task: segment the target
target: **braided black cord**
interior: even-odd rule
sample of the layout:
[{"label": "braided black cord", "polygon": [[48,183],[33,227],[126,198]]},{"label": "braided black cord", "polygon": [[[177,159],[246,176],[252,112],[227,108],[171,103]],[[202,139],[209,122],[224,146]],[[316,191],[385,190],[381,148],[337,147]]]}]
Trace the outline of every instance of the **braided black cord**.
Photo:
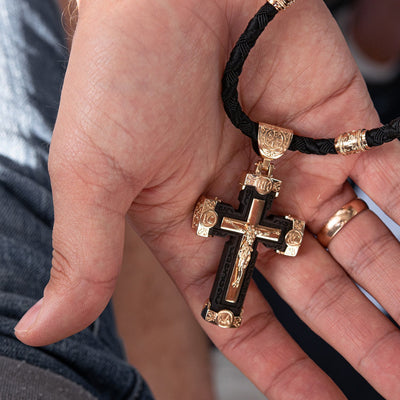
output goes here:
[{"label": "braided black cord", "polygon": [[329,154],[337,154],[335,147],[335,139],[315,139],[307,137],[297,136],[299,135],[293,135],[292,141],[289,147],[289,150],[294,151],[299,151],[306,154],[324,155]]},{"label": "braided black cord", "polygon": [[373,147],[383,145],[381,144],[387,143],[397,138],[400,140],[400,117],[399,117],[387,124],[381,127],[367,131],[366,134],[366,140],[369,147]]},{"label": "braided black cord", "polygon": [[[242,131],[242,133],[251,138],[256,152],[259,153],[258,144],[258,132],[259,124],[251,120],[243,111],[238,99],[238,89],[239,77],[241,73],[245,62],[251,50],[254,46],[257,40],[268,24],[275,16],[279,12],[271,4],[267,2],[250,21],[246,29],[237,42],[231,53],[224,72],[222,80],[222,98],[225,110],[233,125]],[[293,151],[299,151],[306,154],[322,155],[331,154],[337,154],[335,147],[335,139],[316,139],[294,135],[289,150]],[[379,128],[373,129],[366,132],[366,140],[369,147],[378,146],[396,139],[400,139],[400,117],[393,121]]]},{"label": "braided black cord", "polygon": [[255,44],[258,38],[268,24],[277,14],[277,10],[270,3],[265,3],[249,23],[246,29],[237,42],[231,53],[224,72],[222,80],[222,98],[225,110],[233,125],[242,131],[246,135],[252,139],[254,147],[258,150],[258,124],[250,119],[243,111],[238,99],[238,90],[239,75],[241,74],[244,63],[248,56],[251,49]]}]

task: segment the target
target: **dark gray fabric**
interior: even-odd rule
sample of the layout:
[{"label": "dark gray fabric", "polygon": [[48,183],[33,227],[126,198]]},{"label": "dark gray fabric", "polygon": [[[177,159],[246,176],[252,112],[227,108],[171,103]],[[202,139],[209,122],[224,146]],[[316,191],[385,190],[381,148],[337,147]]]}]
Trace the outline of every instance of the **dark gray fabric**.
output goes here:
[{"label": "dark gray fabric", "polygon": [[38,399],[43,400],[94,400],[95,398],[81,387],[73,382],[51,372],[31,365],[23,361],[19,361],[0,356],[0,400],[34,400]]},{"label": "dark gray fabric", "polygon": [[[95,397],[103,400],[148,400],[152,398],[149,390],[138,372],[124,360],[124,354],[115,326],[112,307],[108,307],[94,324],[77,335],[52,345],[41,348],[27,347],[14,337],[14,328],[20,318],[41,296],[48,280],[51,266],[53,217],[52,196],[47,166],[48,151],[58,107],[60,93],[68,56],[64,41],[60,12],[54,0],[0,0],[0,356],[26,363],[49,371],[68,380],[90,392]],[[7,382],[12,375],[12,370],[0,368],[1,382]],[[22,400],[18,395],[12,399]],[[58,400],[58,395],[51,398]]]}]

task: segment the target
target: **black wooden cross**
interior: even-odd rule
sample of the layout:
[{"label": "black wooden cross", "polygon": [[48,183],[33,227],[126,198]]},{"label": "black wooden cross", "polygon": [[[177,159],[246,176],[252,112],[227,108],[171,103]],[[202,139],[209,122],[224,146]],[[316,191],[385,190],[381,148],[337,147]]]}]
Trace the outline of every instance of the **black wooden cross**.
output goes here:
[{"label": "black wooden cross", "polygon": [[281,254],[292,256],[296,255],[302,240],[305,226],[304,222],[293,218],[289,216],[283,217],[268,214],[274,198],[278,197],[281,181],[272,178],[270,173],[263,170],[261,162],[257,167],[256,172],[247,174],[239,196],[240,205],[237,211],[231,205],[215,200],[202,197],[197,204],[193,220],[193,225],[197,230],[197,234],[204,237],[215,236],[230,236],[224,248],[210,297],[202,313],[205,320],[224,328],[239,327],[241,323],[242,309],[245,296],[254,269],[257,256],[257,246],[259,242]]}]

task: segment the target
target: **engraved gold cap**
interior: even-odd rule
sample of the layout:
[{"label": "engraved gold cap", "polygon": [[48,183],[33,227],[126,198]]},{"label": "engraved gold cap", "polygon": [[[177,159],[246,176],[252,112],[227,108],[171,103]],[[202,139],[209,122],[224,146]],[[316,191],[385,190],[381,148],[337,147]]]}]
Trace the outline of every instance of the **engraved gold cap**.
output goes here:
[{"label": "engraved gold cap", "polygon": [[295,0],[268,0],[269,3],[276,8],[277,11],[280,11],[285,9],[294,3],[295,3]]},{"label": "engraved gold cap", "polygon": [[281,252],[282,251],[276,251],[280,254],[293,257],[297,255],[303,240],[305,228],[305,222],[301,220],[295,218],[291,216],[286,216],[285,219],[292,221],[292,229],[286,234],[285,239],[286,247],[285,251]]},{"label": "engraved gold cap", "polygon": [[242,320],[242,315],[243,309],[240,316],[235,316],[232,311],[225,309],[218,312],[212,310],[210,302],[208,301],[205,306],[204,313],[205,311],[204,319],[208,322],[212,323],[222,328],[236,328],[240,327]]},{"label": "engraved gold cap", "polygon": [[196,204],[193,216],[192,224],[192,228],[197,230],[197,235],[203,237],[208,237],[210,234],[210,229],[214,227],[217,223],[218,219],[218,215],[215,209],[216,205],[219,203],[219,199],[209,199],[202,195]]}]

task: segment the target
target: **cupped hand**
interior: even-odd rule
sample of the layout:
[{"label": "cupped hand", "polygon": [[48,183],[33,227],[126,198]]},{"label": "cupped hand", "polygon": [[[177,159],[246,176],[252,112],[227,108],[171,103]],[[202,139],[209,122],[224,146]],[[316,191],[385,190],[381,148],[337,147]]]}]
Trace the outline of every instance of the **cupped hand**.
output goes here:
[{"label": "cupped hand", "polygon": [[[82,330],[96,319],[111,297],[120,268],[126,215],[179,287],[196,316],[208,297],[224,243],[221,238],[198,238],[190,226],[195,202],[204,193],[237,205],[239,177],[257,160],[249,140],[234,128],[225,115],[220,98],[220,80],[229,51],[263,1],[163,0],[148,2],[122,0],[117,2],[80,0],[79,17],[51,148],[49,164],[55,206],[54,253],[51,278],[40,304],[29,311],[15,333],[27,345],[45,345]],[[332,241],[328,253],[313,237],[333,213],[356,196],[346,181],[349,175],[393,218],[400,222],[399,193],[400,176],[395,167],[400,151],[399,143],[392,143],[359,156],[317,156],[288,153],[277,163],[275,177],[284,181],[281,193],[274,205],[274,212],[283,215],[290,214],[305,220],[309,228],[298,256],[292,260],[259,248],[258,269],[307,324],[335,348],[387,399],[400,399],[400,333],[361,293],[353,280],[373,294],[398,323],[400,294],[399,244],[373,213],[366,211],[355,218]],[[333,19],[321,0],[299,0],[296,5],[279,14],[261,37],[245,65],[239,88],[242,105],[252,119],[289,127],[307,137],[332,137],[351,129],[376,127],[379,122],[362,80]],[[254,284],[249,289],[241,328],[227,331],[200,321],[209,336],[270,399],[336,399],[345,398],[331,380],[303,353],[278,322]],[[172,309],[170,318],[179,318]]]}]

